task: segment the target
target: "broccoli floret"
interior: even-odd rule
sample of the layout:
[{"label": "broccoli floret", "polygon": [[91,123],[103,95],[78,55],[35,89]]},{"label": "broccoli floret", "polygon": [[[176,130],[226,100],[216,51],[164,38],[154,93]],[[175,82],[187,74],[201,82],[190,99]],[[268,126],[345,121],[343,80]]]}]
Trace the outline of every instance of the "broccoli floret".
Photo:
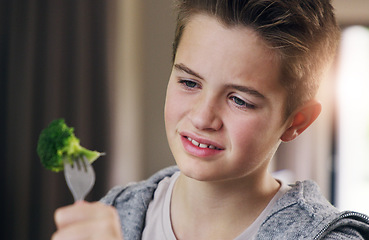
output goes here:
[{"label": "broccoli floret", "polygon": [[52,171],[57,172],[62,171],[64,167],[63,161],[68,161],[72,163],[76,158],[85,156],[89,161],[91,163],[104,154],[99,152],[89,150],[85,148],[80,145],[80,140],[76,137],[74,133],[74,129],[67,126],[64,119],[56,119],[50,123],[48,127],[42,130],[39,137],[37,148],[37,152],[44,167]]}]

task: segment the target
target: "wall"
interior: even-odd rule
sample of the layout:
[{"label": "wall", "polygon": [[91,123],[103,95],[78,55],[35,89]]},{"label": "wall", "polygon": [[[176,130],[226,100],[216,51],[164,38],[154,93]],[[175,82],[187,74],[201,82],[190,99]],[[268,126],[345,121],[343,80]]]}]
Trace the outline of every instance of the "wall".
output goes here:
[{"label": "wall", "polygon": [[110,39],[110,55],[108,59],[111,75],[109,79],[112,90],[112,109],[113,127],[115,133],[112,141],[114,145],[111,154],[114,162],[111,169],[110,185],[123,184],[145,178],[163,167],[174,164],[170,153],[165,134],[163,114],[166,86],[171,70],[171,47],[174,31],[174,17],[172,13],[173,5],[171,0],[150,1],[146,0],[112,0],[109,7],[110,23],[109,35]]}]

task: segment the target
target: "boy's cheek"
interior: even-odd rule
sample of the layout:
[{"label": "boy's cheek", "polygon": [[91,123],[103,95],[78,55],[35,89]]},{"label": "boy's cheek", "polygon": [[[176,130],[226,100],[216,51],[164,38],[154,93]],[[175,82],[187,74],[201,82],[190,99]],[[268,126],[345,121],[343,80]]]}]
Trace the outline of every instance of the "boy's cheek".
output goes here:
[{"label": "boy's cheek", "polygon": [[176,111],[174,104],[168,103],[167,101],[165,108],[165,114],[164,116],[165,120],[165,124],[167,132],[168,133],[173,127],[177,119],[176,115],[177,115],[175,111]]},{"label": "boy's cheek", "polygon": [[178,118],[182,115],[184,111],[183,111],[185,106],[185,102],[180,98],[178,94],[175,94],[169,93],[167,96],[165,107],[165,121],[172,121]]}]

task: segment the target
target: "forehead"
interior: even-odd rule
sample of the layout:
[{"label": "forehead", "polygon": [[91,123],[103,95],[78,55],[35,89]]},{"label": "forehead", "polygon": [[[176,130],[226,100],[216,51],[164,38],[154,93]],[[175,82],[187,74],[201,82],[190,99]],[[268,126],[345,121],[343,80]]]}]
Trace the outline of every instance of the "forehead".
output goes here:
[{"label": "forehead", "polygon": [[247,80],[248,84],[252,83],[257,87],[262,89],[269,88],[275,88],[280,85],[279,77],[280,75],[280,63],[274,50],[270,49],[261,37],[250,27],[238,25],[234,26],[226,26],[214,17],[203,14],[198,14],[191,17],[185,28],[180,42],[178,47],[175,61],[183,61],[192,68],[214,77],[221,78],[227,81],[238,81]]}]

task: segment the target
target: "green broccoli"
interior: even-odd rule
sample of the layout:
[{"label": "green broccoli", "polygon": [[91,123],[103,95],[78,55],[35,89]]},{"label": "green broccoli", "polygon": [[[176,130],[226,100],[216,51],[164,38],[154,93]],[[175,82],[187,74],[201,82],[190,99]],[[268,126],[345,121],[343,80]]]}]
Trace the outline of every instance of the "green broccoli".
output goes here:
[{"label": "green broccoli", "polygon": [[96,151],[92,151],[80,146],[80,141],[74,134],[74,129],[67,126],[64,119],[56,119],[50,123],[48,127],[43,130],[40,134],[37,147],[37,152],[44,167],[52,171],[57,172],[62,171],[64,167],[63,161],[67,161],[72,162],[79,157],[85,156],[89,161],[91,163],[104,154]]}]

